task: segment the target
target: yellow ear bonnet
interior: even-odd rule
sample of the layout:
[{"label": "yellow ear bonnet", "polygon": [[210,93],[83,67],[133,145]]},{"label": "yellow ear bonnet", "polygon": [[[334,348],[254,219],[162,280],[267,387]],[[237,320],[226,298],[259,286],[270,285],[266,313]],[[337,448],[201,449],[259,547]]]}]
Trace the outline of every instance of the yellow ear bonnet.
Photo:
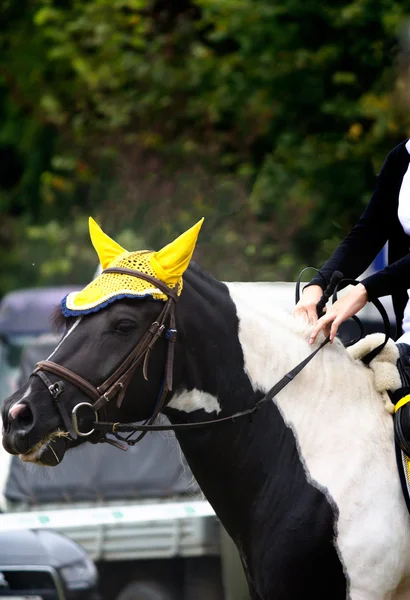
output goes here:
[{"label": "yellow ear bonnet", "polygon": [[[136,270],[160,280],[171,288],[176,288],[180,296],[183,284],[182,276],[189,265],[196,243],[203,219],[172,242],[157,252],[145,251],[128,252],[103,232],[94,220],[90,217],[89,222],[91,240],[100,260],[102,268],[117,267]],[[76,316],[98,311],[114,301],[124,298],[140,298],[149,296],[155,299],[165,301],[169,298],[151,283],[142,279],[121,273],[102,273],[81,291],[69,294],[62,302],[62,311],[65,316]]]},{"label": "yellow ear bonnet", "polygon": [[102,231],[102,230],[92,217],[89,217],[89,232],[92,243],[96,251],[103,269],[107,268],[113,261],[121,255],[128,252],[118,244]]},{"label": "yellow ear bonnet", "polygon": [[204,219],[202,218],[199,222],[184,233],[171,243],[166,246],[159,251],[152,254],[150,261],[153,268],[156,273],[158,278],[169,284],[178,282],[187,268],[192,257],[200,230]]}]

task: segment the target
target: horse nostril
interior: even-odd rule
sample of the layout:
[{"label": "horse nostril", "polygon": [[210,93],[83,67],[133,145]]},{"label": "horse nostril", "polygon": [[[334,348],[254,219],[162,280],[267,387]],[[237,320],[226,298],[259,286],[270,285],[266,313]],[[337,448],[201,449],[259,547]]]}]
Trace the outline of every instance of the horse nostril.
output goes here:
[{"label": "horse nostril", "polygon": [[27,405],[17,402],[19,403],[16,403],[11,407],[9,411],[9,415],[10,419],[14,420],[18,418],[19,415],[23,413],[27,409]]},{"label": "horse nostril", "polygon": [[17,403],[11,407],[8,414],[10,420],[16,421],[19,426],[27,427],[32,424],[34,420],[32,411],[28,405],[23,403]]}]

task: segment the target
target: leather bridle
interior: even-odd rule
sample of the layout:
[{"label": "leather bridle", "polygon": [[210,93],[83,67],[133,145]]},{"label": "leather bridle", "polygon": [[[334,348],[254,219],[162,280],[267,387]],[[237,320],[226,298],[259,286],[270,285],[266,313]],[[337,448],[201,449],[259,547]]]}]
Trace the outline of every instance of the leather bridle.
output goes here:
[{"label": "leather bridle", "polygon": [[[170,288],[161,281],[144,273],[132,269],[114,268],[104,269],[103,273],[113,273],[124,274],[143,279],[151,283],[165,294],[168,298],[157,320],[153,322],[132,351],[110,376],[99,386],[95,387],[82,377],[63,366],[48,360],[38,362],[31,376],[37,376],[43,381],[54,400],[69,434],[74,441],[79,437],[88,437],[92,443],[107,442],[123,450],[127,449],[126,445],[134,445],[142,439],[148,431],[174,431],[199,428],[235,421],[243,417],[250,417],[265,404],[270,401],[285,387],[289,384],[329,341],[328,337],[309,355],[283,377],[251,408],[221,418],[205,421],[167,425],[151,425],[163,409],[169,392],[173,390],[174,346],[177,334],[175,315],[175,310],[178,297],[176,290]],[[143,375],[147,380],[147,369],[150,353],[154,345],[164,333],[167,341],[167,352],[165,366],[164,381],[152,415],[142,425],[99,421],[99,412],[105,417],[107,404],[116,398],[117,408],[121,405],[128,386],[138,366],[143,362]],[[74,406],[70,416],[61,400],[65,390],[65,381],[71,383],[90,398],[92,402],[81,402]],[[80,409],[86,409],[90,413],[92,426],[88,431],[81,430],[77,414]],[[46,372],[55,374],[63,379],[54,383],[47,377]],[[136,432],[141,434],[136,438],[131,440],[129,436]],[[115,436],[119,441],[106,437],[107,433]],[[127,438],[120,437],[119,433],[129,433]]]},{"label": "leather bridle", "polygon": [[[147,370],[150,353],[156,343],[164,333],[167,345],[164,380],[153,414],[145,421],[144,425],[150,425],[156,418],[163,408],[168,394],[173,388],[174,345],[177,334],[175,316],[175,308],[178,297],[176,290],[170,288],[160,280],[139,271],[123,268],[112,267],[104,270],[103,273],[112,273],[123,274],[146,280],[164,293],[168,298],[159,316],[150,326],[137,344],[130,353],[109,377],[99,386],[95,387],[81,376],[67,368],[52,361],[47,360],[39,361],[30,376],[37,376],[43,381],[54,400],[69,434],[74,441],[79,437],[88,437],[96,433],[98,421],[98,413],[105,415],[105,409],[108,403],[115,399],[118,408],[121,406],[124,396],[136,369],[143,362],[143,378],[148,379]],[[90,398],[91,402],[80,402],[72,409],[71,418],[68,414],[66,408],[61,400],[65,390],[65,382],[69,382]],[[77,414],[80,409],[88,411],[94,421],[92,429],[86,431],[81,431]],[[95,441],[104,441],[122,447],[106,437],[102,431],[103,437],[94,435]],[[62,377],[62,380],[52,383],[46,374],[46,372]],[[138,441],[145,435],[146,431],[139,436]]]}]

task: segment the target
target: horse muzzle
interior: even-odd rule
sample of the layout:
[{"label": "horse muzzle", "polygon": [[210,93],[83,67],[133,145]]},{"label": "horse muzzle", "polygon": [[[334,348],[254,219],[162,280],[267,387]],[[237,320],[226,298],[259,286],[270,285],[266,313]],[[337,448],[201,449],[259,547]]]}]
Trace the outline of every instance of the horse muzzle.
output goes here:
[{"label": "horse muzzle", "polygon": [[69,445],[68,434],[60,429],[61,422],[58,415],[49,422],[51,433],[47,422],[36,413],[36,403],[25,398],[17,399],[21,392],[11,397],[4,405],[2,411],[3,430],[2,435],[2,441],[4,449],[11,454],[18,455],[22,461],[54,466],[60,463]]},{"label": "horse muzzle", "polygon": [[57,466],[63,460],[65,453],[69,447],[69,439],[67,435],[58,431],[57,431],[45,440],[41,441],[28,452],[19,455],[19,458],[24,462],[30,462],[45,466]]}]

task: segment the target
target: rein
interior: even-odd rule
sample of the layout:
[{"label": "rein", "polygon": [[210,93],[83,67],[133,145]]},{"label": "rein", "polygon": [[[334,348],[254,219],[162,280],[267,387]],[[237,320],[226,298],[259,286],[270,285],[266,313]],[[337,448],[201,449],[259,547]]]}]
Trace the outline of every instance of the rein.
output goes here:
[{"label": "rein", "polygon": [[[153,284],[169,297],[157,320],[153,322],[136,346],[114,372],[100,386],[96,387],[74,372],[54,362],[46,360],[38,362],[31,376],[38,376],[47,387],[54,400],[69,434],[73,440],[82,437],[94,436],[93,443],[102,442],[109,443],[123,450],[128,448],[123,444],[135,445],[150,431],[177,431],[207,427],[236,420],[245,417],[250,417],[288,385],[330,340],[328,336],[313,352],[287,373],[251,408],[217,419],[192,423],[183,423],[171,425],[151,425],[164,407],[168,393],[173,389],[174,346],[177,334],[175,315],[175,309],[178,296],[175,290],[171,289],[161,281],[144,273],[124,268],[108,268],[102,272],[124,274],[143,279]],[[98,410],[105,416],[106,405],[115,398],[117,407],[121,406],[125,393],[137,367],[143,362],[143,375],[147,380],[147,367],[150,353],[154,345],[164,333],[167,344],[167,352],[163,385],[153,413],[142,425],[108,422],[99,420]],[[65,381],[71,383],[90,398],[92,402],[81,402],[74,406],[70,418],[64,405],[60,400],[65,390]],[[84,410],[88,411],[91,418],[87,419],[91,426],[89,430],[81,430],[78,413]],[[325,291],[325,304],[337,284],[333,280]],[[135,439],[123,438],[118,433],[137,433],[141,434]],[[62,377],[64,381],[51,382],[46,372]],[[106,438],[107,434],[114,435],[119,441]]]},{"label": "rein", "polygon": [[[271,400],[295,378],[296,376],[316,355],[329,341],[327,337],[314,351],[289,372],[267,392],[267,394],[255,404],[252,408],[237,412],[231,415],[217,419],[192,423],[186,423],[170,425],[141,425],[114,423],[96,422],[94,425],[96,429],[115,435],[120,432],[137,432],[181,430],[200,428],[214,425],[230,421],[234,422],[238,419],[243,417],[250,416],[258,411],[262,405]],[[133,445],[139,440],[127,440],[128,445]]]}]

